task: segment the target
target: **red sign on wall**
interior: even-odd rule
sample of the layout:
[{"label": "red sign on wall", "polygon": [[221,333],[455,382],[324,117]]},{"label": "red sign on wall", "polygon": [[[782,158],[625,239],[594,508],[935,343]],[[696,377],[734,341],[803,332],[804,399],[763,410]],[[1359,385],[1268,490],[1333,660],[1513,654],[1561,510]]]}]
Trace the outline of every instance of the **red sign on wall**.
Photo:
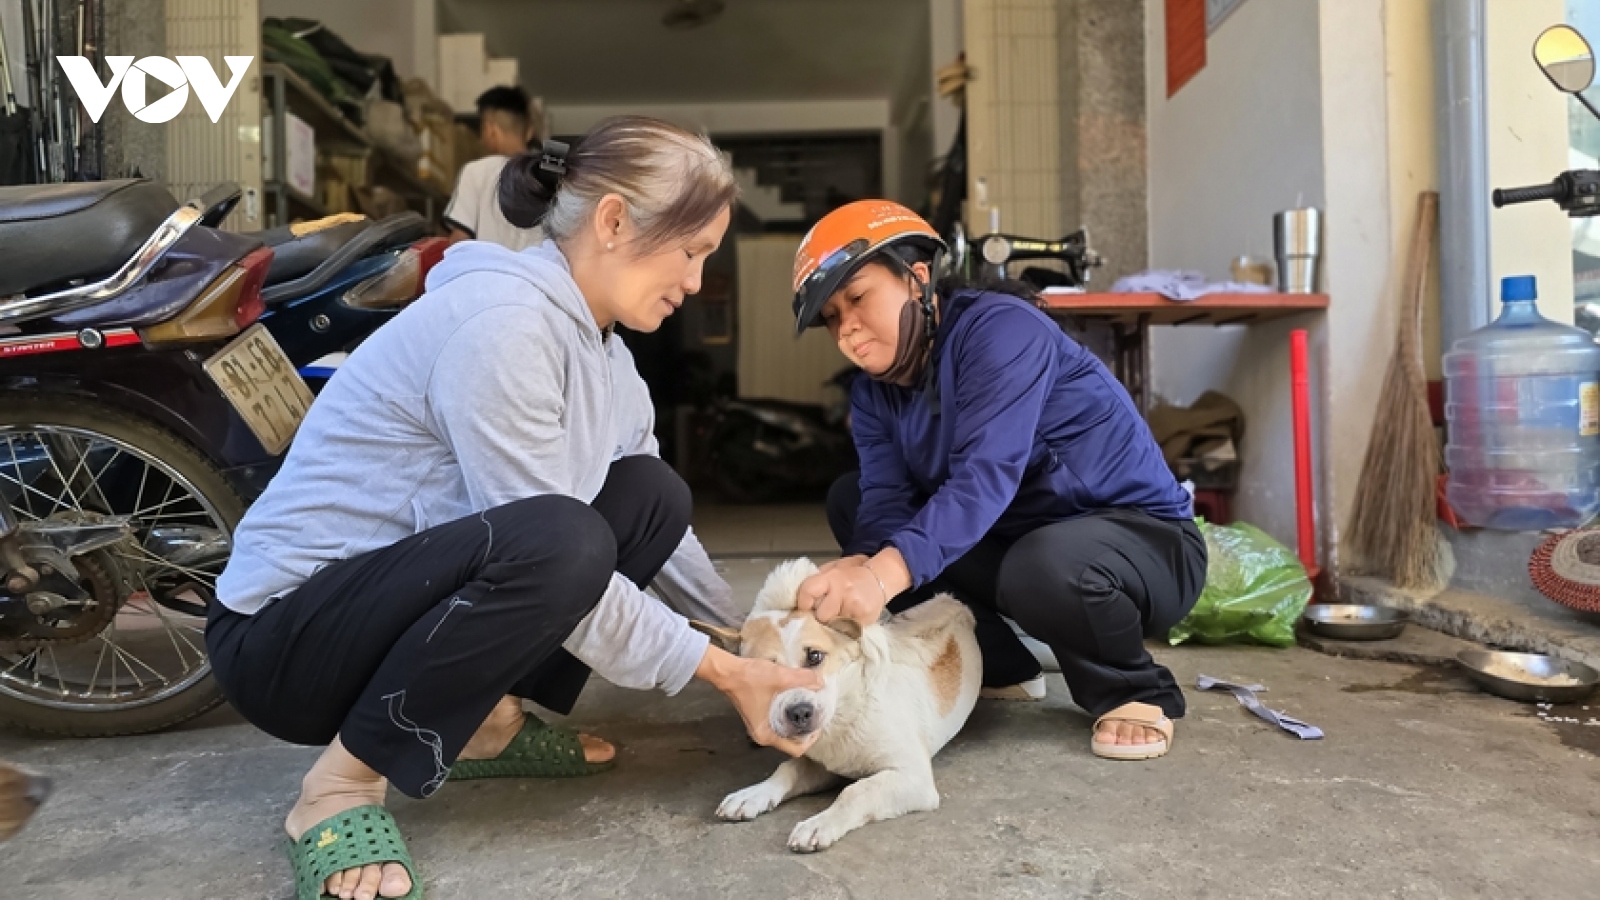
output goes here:
[{"label": "red sign on wall", "polygon": [[1171,97],[1206,66],[1207,8],[1206,0],[1165,0],[1165,18],[1167,97]]}]

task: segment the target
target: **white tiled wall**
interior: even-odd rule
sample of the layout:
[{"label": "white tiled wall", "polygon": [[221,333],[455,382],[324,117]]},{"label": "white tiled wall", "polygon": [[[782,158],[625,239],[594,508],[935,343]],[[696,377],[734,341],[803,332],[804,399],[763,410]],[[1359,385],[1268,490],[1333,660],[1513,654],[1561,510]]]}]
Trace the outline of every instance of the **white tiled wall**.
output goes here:
[{"label": "white tiled wall", "polygon": [[801,239],[796,235],[752,235],[737,238],[738,271],[738,303],[736,324],[738,339],[737,377],[740,396],[820,404],[830,399],[823,383],[848,363],[824,330],[812,329],[795,339],[791,288],[794,256]]},{"label": "white tiled wall", "polygon": [[222,57],[232,55],[253,56],[253,63],[217,123],[211,121],[198,99],[191,96],[183,113],[164,126],[167,130],[167,177],[170,189],[179,202],[197,197],[221,181],[235,181],[245,192],[245,199],[227,221],[225,228],[251,231],[262,227],[260,193],[262,187],[260,73],[261,56],[259,15],[257,0],[166,0],[167,56],[198,55],[209,60],[219,79],[226,83],[232,75]]},{"label": "white tiled wall", "polygon": [[964,0],[965,49],[974,78],[967,87],[969,174],[968,225],[975,235],[990,231],[992,209],[999,209],[999,226],[1005,232],[1043,236],[1064,233],[1060,110],[1058,0]]}]

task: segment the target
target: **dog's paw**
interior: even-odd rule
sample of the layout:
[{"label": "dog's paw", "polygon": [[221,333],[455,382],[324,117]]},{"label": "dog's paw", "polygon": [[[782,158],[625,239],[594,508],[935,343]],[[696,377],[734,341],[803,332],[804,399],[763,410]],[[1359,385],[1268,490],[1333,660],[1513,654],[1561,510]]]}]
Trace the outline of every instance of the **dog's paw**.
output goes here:
[{"label": "dog's paw", "polygon": [[783,798],[779,790],[764,782],[728,795],[717,808],[716,815],[723,820],[732,821],[749,821],[777,807]]},{"label": "dog's paw", "polygon": [[844,836],[850,829],[838,825],[838,816],[830,816],[827,810],[797,824],[789,837],[787,846],[791,851],[799,853],[810,853],[826,849]]}]

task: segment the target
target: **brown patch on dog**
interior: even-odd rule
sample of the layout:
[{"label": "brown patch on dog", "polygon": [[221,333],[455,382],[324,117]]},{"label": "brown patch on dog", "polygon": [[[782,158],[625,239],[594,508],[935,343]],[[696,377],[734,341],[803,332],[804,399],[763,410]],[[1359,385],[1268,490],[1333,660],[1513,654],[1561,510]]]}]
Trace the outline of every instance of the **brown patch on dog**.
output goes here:
[{"label": "brown patch on dog", "polygon": [[781,635],[776,622],[767,615],[753,616],[746,621],[741,632],[740,655],[750,658],[763,659],[776,663],[785,664]]},{"label": "brown patch on dog", "polygon": [[763,659],[789,667],[809,667],[806,657],[809,651],[816,650],[824,653],[824,661],[817,669],[825,679],[860,654],[855,640],[835,628],[823,625],[809,612],[769,613],[754,614],[747,620],[741,632],[740,656]]},{"label": "brown patch on dog", "polygon": [[961,684],[961,659],[958,645],[954,636],[948,636],[940,654],[934,661],[929,670],[929,674],[941,716],[948,715],[953,708],[958,696]]}]

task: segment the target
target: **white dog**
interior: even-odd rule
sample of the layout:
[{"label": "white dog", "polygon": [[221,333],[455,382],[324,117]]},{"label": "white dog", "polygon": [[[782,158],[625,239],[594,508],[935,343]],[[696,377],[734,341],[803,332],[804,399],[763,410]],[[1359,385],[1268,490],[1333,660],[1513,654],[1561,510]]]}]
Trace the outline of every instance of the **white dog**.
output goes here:
[{"label": "white dog", "polygon": [[859,826],[912,812],[936,809],[940,803],[930,759],[960,730],[974,706],[981,684],[981,660],[971,612],[952,596],[942,594],[880,624],[863,628],[846,619],[823,625],[811,614],[795,611],[798,588],[818,568],[806,558],[784,563],[770,574],[739,637],[741,655],[820,670],[824,683],[821,691],[790,690],[774,698],[770,726],[785,739],[820,733],[806,756],[786,761],[766,781],[727,796],[716,811],[723,820],[751,820],[791,798],[828,789],[842,777],[856,779],[827,810],[802,822],[791,832],[788,848],[797,852],[822,851]]}]

